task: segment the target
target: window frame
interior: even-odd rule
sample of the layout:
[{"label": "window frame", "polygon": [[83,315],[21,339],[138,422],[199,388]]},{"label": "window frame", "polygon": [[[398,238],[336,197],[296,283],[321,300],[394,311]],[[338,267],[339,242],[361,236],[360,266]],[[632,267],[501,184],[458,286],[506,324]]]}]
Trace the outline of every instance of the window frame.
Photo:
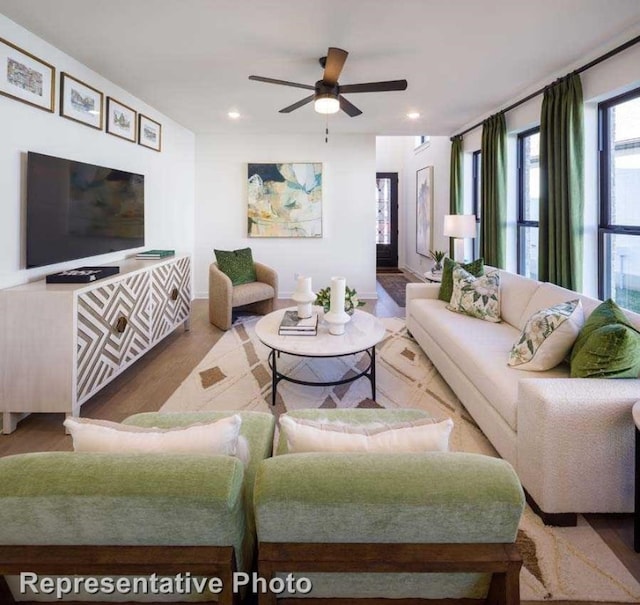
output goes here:
[{"label": "window frame", "polygon": [[615,225],[611,223],[611,159],[610,146],[608,142],[611,135],[611,126],[609,116],[609,111],[612,107],[633,99],[640,98],[640,87],[605,100],[598,104],[598,212],[599,219],[598,230],[598,296],[602,301],[612,296],[609,286],[611,279],[611,260],[605,243],[608,235],[629,235],[640,236],[640,225]]},{"label": "window frame", "polygon": [[526,194],[525,189],[524,166],[523,162],[524,158],[524,140],[529,137],[535,134],[540,134],[540,125],[518,133],[517,138],[517,209],[516,232],[517,240],[516,244],[517,256],[517,273],[524,276],[524,256],[523,251],[524,240],[522,233],[524,228],[539,228],[539,221],[534,221],[525,219],[525,208],[524,204]]},{"label": "window frame", "polygon": [[476,218],[476,236],[473,243],[474,255],[475,260],[480,257],[480,232],[481,210],[481,195],[479,189],[480,180],[481,176],[480,172],[481,160],[481,150],[477,150],[472,153],[472,211]]}]

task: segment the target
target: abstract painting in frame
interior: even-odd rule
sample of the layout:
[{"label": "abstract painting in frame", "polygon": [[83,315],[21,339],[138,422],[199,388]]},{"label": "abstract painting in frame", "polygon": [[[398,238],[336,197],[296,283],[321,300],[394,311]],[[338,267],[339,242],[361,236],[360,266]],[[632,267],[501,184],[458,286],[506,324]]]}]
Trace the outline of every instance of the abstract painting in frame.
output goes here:
[{"label": "abstract painting in frame", "polygon": [[100,130],[102,129],[102,122],[104,98],[103,93],[66,73],[62,71],[61,75],[60,98],[60,115],[71,120],[75,121]]},{"label": "abstract painting in frame", "polygon": [[55,76],[55,68],[51,65],[5,40],[0,37],[0,94],[9,97],[50,112],[54,112]]},{"label": "abstract painting in frame", "polygon": [[428,166],[421,169],[416,172],[416,253],[427,257],[432,246],[433,200],[433,166]]},{"label": "abstract painting in frame", "polygon": [[136,139],[136,111],[114,99],[111,97],[107,97],[107,112],[106,131],[111,134],[135,143]]},{"label": "abstract painting in frame", "polygon": [[248,168],[248,237],[271,237],[322,238],[322,163],[249,163]]},{"label": "abstract painting in frame", "polygon": [[138,144],[149,148],[159,152],[161,151],[161,136],[162,128],[161,124],[140,113],[138,119]]}]

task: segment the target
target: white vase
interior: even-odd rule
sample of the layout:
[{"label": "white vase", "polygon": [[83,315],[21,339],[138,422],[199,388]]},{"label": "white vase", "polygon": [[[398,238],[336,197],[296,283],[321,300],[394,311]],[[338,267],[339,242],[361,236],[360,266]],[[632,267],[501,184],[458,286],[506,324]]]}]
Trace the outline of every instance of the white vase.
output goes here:
[{"label": "white vase", "polygon": [[311,277],[298,277],[296,288],[291,298],[297,303],[297,311],[298,317],[302,319],[311,317],[312,313],[312,304],[316,297],[315,293],[311,290]]},{"label": "white vase", "polygon": [[346,278],[342,277],[332,277],[331,284],[330,309],[324,316],[325,321],[329,324],[329,333],[333,335],[344,335],[346,323],[350,321],[350,316],[344,311],[345,305]]}]

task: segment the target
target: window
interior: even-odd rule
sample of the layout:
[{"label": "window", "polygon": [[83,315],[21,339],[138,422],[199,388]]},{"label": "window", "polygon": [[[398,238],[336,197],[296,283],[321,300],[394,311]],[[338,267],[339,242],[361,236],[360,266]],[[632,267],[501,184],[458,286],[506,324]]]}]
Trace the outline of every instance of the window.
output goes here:
[{"label": "window", "polygon": [[517,152],[518,182],[517,243],[517,259],[518,273],[533,279],[538,279],[538,243],[540,178],[539,157],[540,138],[539,127],[518,134]]},{"label": "window", "polygon": [[474,258],[477,259],[480,255],[480,231],[481,209],[481,151],[475,151],[472,156],[472,211],[476,218],[476,236],[474,240]]},{"label": "window", "polygon": [[624,307],[640,313],[640,92],[640,88],[599,104],[600,204],[599,249],[599,296],[604,299],[610,297]]},{"label": "window", "polygon": [[420,136],[415,136],[414,139],[415,140],[414,145],[414,150],[420,150],[429,146],[430,144],[430,135],[422,135]]}]

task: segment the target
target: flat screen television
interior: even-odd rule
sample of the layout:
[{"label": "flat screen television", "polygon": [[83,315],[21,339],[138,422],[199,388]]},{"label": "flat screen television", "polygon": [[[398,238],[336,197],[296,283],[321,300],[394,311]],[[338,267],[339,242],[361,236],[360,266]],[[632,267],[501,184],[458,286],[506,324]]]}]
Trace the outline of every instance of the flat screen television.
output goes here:
[{"label": "flat screen television", "polygon": [[28,268],[41,266],[144,246],[144,176],[120,170],[29,152],[27,162],[27,245],[26,264]]}]

